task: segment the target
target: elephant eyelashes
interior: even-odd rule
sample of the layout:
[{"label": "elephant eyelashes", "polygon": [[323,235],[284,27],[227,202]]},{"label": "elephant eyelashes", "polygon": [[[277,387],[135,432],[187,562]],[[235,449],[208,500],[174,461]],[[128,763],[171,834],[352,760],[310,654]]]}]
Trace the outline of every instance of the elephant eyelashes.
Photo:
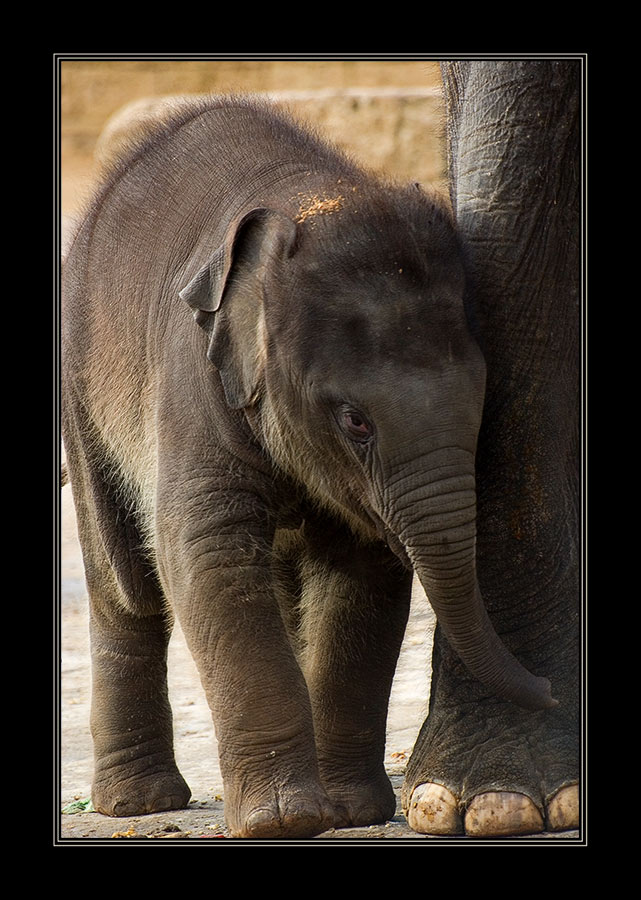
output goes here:
[{"label": "elephant eyelashes", "polygon": [[363,414],[356,410],[348,408],[344,408],[339,411],[338,419],[340,427],[347,437],[353,441],[360,443],[366,443],[373,437],[374,431],[373,426]]}]

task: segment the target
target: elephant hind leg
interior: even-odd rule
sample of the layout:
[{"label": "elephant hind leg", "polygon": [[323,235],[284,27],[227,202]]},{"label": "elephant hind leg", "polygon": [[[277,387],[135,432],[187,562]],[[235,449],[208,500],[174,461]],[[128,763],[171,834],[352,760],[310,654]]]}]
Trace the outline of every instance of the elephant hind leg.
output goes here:
[{"label": "elephant hind leg", "polygon": [[82,445],[76,433],[67,428],[65,444],[77,517],[90,605],[90,628],[92,671],[91,727],[94,749],[94,776],[91,795],[95,809],[107,815],[122,816],[186,807],[191,794],[174,761],[172,717],[167,690],[166,658],[171,626],[155,571],[143,550],[140,532],[103,468]]}]

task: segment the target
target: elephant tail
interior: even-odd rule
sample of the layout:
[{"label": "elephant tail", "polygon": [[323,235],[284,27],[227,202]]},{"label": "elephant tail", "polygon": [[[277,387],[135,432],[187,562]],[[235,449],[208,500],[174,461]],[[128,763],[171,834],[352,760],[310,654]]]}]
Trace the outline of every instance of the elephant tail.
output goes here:
[{"label": "elephant tail", "polygon": [[61,463],[60,482],[60,488],[64,487],[69,481],[68,469],[66,463]]}]

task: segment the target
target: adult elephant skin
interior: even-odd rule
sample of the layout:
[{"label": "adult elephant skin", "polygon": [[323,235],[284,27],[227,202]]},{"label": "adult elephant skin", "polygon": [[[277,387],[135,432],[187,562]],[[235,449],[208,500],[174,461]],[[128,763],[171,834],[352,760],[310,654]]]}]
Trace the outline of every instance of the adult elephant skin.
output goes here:
[{"label": "adult elephant skin", "polygon": [[534,710],[554,707],[544,669],[529,673],[500,642],[483,607],[475,575],[475,452],[484,398],[485,364],[468,326],[464,305],[464,266],[449,211],[415,185],[383,184],[274,110],[243,99],[187,103],[119,163],[99,189],[69,249],[63,272],[63,433],[90,596],[92,666],[93,804],[107,815],[139,814],[187,805],[191,793],[175,765],[165,671],[171,616],[177,615],[198,667],[217,731],[227,819],[232,835],[243,837],[305,837],[335,826],[377,823],[394,815],[394,795],[383,766],[387,702],[409,608],[412,567],[417,571],[457,657],[498,697]]},{"label": "adult elephant skin", "polygon": [[524,61],[520,62],[450,62],[442,65],[449,129],[449,162],[454,213],[465,254],[470,287],[467,300],[487,365],[486,401],[477,454],[477,563],[480,588],[496,628],[512,651],[534,671],[545,671],[553,683],[558,707],[533,714],[497,699],[468,677],[439,633],[436,637],[430,709],[408,767],[402,801],[411,826],[422,833],[508,834],[577,828],[579,820],[580,674],[580,132],[581,67],[577,61]]}]

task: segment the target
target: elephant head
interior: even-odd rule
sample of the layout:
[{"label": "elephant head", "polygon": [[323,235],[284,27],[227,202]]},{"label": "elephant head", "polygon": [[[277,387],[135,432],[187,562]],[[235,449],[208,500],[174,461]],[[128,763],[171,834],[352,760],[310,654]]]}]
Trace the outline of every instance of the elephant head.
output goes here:
[{"label": "elephant head", "polygon": [[210,260],[180,293],[209,337],[208,357],[218,369],[229,407],[244,410],[258,439],[279,467],[305,486],[322,506],[331,508],[367,539],[383,538],[402,560],[416,570],[444,633],[472,673],[500,696],[532,709],[554,706],[548,680],[533,676],[516,661],[494,632],[481,598],[475,574],[475,452],[484,399],[485,367],[481,352],[472,337],[464,309],[465,270],[449,213],[441,203],[413,187],[368,193],[361,185],[318,204],[319,215],[307,216],[294,209],[254,208],[235,222]]}]

